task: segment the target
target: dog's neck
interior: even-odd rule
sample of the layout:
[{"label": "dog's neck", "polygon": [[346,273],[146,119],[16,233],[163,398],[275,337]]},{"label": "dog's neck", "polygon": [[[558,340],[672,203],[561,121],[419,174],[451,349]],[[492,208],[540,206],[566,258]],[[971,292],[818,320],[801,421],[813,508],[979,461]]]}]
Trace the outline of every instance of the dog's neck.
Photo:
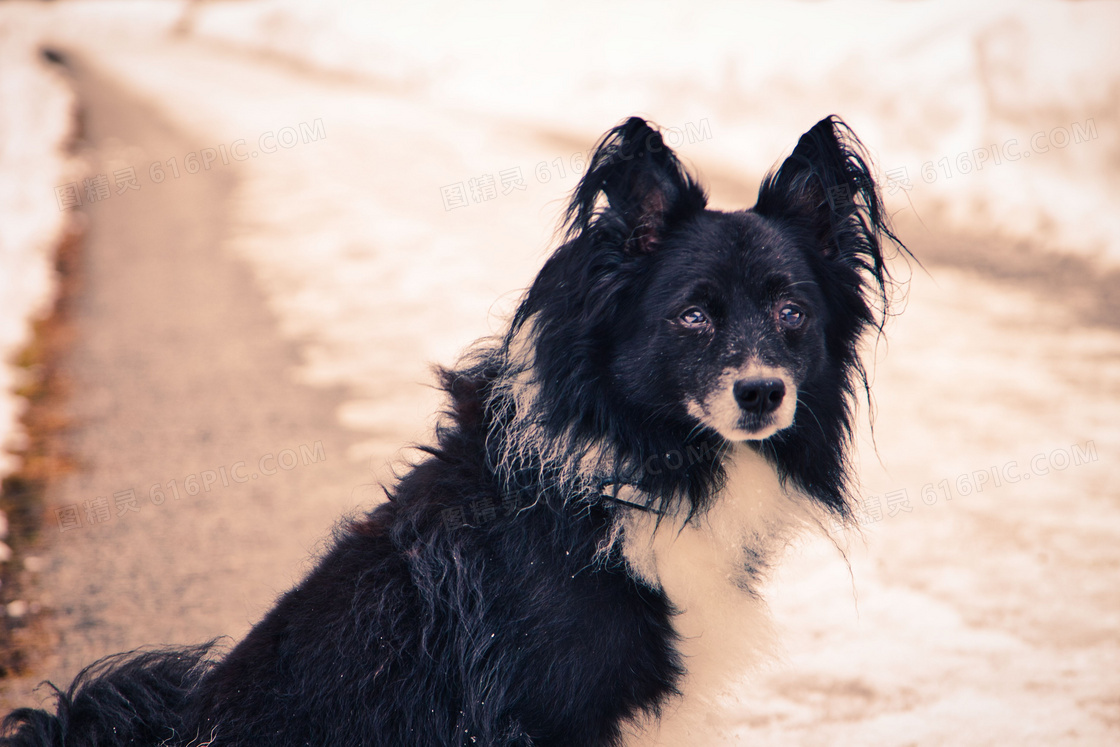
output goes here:
[{"label": "dog's neck", "polygon": [[663,592],[679,613],[672,621],[680,639],[677,645],[686,673],[681,686],[682,696],[668,705],[660,724],[650,723],[637,727],[646,741],[632,743],[691,744],[700,715],[719,711],[719,703],[742,678],[772,656],[776,642],[760,588],[780,554],[801,529],[817,523],[813,501],[783,486],[773,466],[753,449],[741,444],[735,446],[726,461],[726,483],[709,508],[689,519],[684,511],[659,517],[643,511],[630,511],[620,518],[622,551],[631,574],[645,584]]},{"label": "dog's neck", "polygon": [[[651,587],[662,590],[679,606],[688,599],[698,573],[715,578],[750,596],[757,596],[759,587],[774,556],[806,525],[814,523],[812,500],[782,484],[774,467],[754,449],[737,443],[725,459],[726,481],[708,509],[689,518],[683,501],[674,511],[657,516],[650,512],[632,511],[623,516],[624,537],[623,554],[633,575]],[[645,505],[636,488],[627,486],[617,494],[620,499],[639,505]],[[678,587],[676,575],[682,571],[690,581]]]}]

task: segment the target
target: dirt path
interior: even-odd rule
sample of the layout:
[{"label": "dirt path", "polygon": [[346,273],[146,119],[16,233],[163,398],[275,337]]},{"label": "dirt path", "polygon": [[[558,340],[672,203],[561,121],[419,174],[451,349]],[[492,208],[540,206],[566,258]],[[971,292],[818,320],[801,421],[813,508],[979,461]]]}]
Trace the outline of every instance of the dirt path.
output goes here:
[{"label": "dirt path", "polygon": [[[344,459],[350,438],[334,417],[338,396],[292,383],[290,373],[297,361],[293,346],[282,342],[247,269],[223,250],[222,236],[233,176],[219,171],[188,174],[183,158],[197,143],[93,66],[78,59],[73,66],[94,173],[107,175],[111,195],[92,202],[82,195],[89,223],[80,296],[75,314],[76,342],[66,366],[72,389],[73,430],[69,450],[82,466],[52,491],[40,603],[53,611],[58,640],[48,670],[37,674],[66,683],[80,667],[105,654],[144,645],[185,644],[223,635],[239,637],[306,568],[306,561],[277,563],[276,558],[305,559],[343,511],[375,499],[367,467]],[[140,188],[118,192],[114,172],[132,164],[162,162],[166,180],[155,186],[144,173]],[[6,699],[25,704],[31,682],[15,683]],[[173,157],[181,175],[176,179],[168,162]]]}]

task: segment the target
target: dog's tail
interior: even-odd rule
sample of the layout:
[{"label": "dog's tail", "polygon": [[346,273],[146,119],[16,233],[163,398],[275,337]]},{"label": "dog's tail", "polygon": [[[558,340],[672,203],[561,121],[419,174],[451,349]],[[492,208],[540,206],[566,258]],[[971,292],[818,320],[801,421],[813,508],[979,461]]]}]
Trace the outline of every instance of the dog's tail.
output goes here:
[{"label": "dog's tail", "polygon": [[101,660],[83,670],[65,692],[52,684],[56,706],[56,713],[30,708],[18,709],[7,716],[0,727],[0,747],[133,747],[184,744],[188,742],[186,728],[193,692],[213,663],[209,655],[214,646],[212,642],[189,648],[114,655]]}]

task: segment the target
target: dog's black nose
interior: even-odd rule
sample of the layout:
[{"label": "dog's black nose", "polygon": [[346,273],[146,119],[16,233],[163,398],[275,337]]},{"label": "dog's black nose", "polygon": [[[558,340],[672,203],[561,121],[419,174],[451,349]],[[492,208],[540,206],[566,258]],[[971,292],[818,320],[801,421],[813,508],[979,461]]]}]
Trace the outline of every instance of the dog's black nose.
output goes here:
[{"label": "dog's black nose", "polygon": [[740,407],[745,411],[762,416],[770,414],[780,406],[785,394],[785,384],[781,379],[769,378],[737,381],[734,386],[734,396]]}]

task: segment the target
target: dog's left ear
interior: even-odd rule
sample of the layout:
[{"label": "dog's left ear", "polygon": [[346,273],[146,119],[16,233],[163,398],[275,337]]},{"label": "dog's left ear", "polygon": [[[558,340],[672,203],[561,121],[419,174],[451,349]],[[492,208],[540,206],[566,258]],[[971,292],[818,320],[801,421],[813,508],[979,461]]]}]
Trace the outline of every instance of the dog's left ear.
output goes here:
[{"label": "dog's left ear", "polygon": [[880,239],[884,237],[898,243],[887,222],[879,192],[870,171],[865,151],[859,140],[839,117],[831,116],[822,120],[802,136],[794,150],[777,171],[770,174],[762,184],[754,211],[758,214],[784,223],[804,232],[815,250],[856,270],[867,270],[882,289],[885,271]]},{"label": "dog's left ear", "polygon": [[667,230],[679,219],[704,209],[707,199],[703,190],[684,169],[675,155],[664,142],[660,133],[641,118],[633,117],[606,134],[598,145],[581,182],[574,193],[566,215],[569,239],[590,232],[602,239],[621,244],[620,248],[631,254],[647,254],[654,251]]}]

